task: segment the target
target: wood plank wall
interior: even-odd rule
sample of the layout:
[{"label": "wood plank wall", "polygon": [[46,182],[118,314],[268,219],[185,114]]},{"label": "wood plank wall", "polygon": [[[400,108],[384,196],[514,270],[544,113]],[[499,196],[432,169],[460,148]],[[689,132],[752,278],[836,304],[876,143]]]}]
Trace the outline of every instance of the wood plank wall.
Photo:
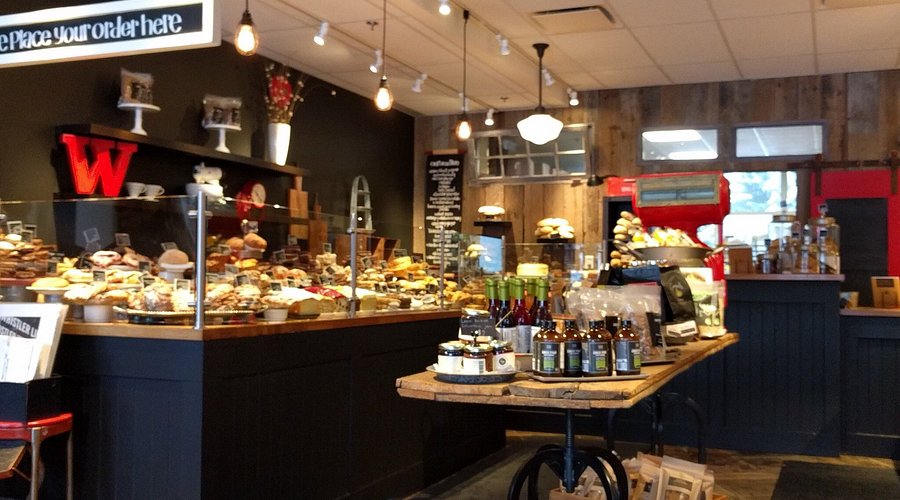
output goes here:
[{"label": "wood plank wall", "polygon": [[[826,125],[825,159],[830,160],[862,160],[886,158],[898,145],[900,70],[710,83],[582,92],[580,106],[549,111],[566,123],[593,123],[597,173],[627,176],[677,170],[773,170],[787,168],[784,161],[738,161],[731,157],[733,142],[729,127],[739,124],[765,122],[824,121]],[[591,188],[582,183],[500,184],[476,184],[471,181],[471,169],[467,169],[463,196],[463,232],[480,234],[473,224],[479,206],[491,203],[499,204],[507,210],[507,219],[512,221],[516,242],[534,242],[533,228],[542,217],[565,217],[576,227],[576,242],[593,243],[602,240],[602,200],[606,193],[606,185]],[[720,126],[719,160],[676,167],[637,164],[639,136],[642,127]],[[453,116],[416,118],[416,187],[424,184],[424,156],[429,151],[467,147],[453,136]],[[517,121],[530,114],[530,110],[496,113],[497,129],[514,129]],[[424,221],[424,196],[416,194],[414,221],[421,226]],[[423,231],[415,231],[414,246],[419,252],[424,250]],[[483,116],[472,116],[475,132],[486,129],[481,123]]]}]

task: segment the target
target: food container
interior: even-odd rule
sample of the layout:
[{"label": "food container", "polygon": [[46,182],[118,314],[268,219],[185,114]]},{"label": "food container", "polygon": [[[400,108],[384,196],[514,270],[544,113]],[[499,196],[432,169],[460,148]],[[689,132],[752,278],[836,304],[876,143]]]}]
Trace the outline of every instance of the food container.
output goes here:
[{"label": "food container", "polygon": [[816,253],[818,260],[818,268],[820,274],[840,274],[840,228],[833,217],[825,217],[809,218],[810,233],[812,240],[812,244],[816,249]]},{"label": "food container", "polygon": [[442,373],[456,374],[462,372],[463,366],[463,345],[459,343],[441,343],[438,348],[438,361],[437,370]]},{"label": "food container", "polygon": [[493,349],[493,363],[494,371],[499,372],[514,372],[517,370],[516,357],[511,341],[493,340],[490,344]]},{"label": "food container", "polygon": [[289,309],[285,308],[272,308],[270,307],[263,312],[265,321],[286,321],[288,316]]}]

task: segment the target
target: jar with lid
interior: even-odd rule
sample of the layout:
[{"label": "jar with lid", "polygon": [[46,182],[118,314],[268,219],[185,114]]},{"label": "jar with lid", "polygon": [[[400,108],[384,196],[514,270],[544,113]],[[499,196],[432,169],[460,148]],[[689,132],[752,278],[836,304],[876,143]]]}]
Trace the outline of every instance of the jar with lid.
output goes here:
[{"label": "jar with lid", "polygon": [[488,357],[493,348],[481,346],[474,346],[470,345],[465,347],[463,355],[462,366],[462,373],[469,374],[483,374],[489,372],[487,364]]},{"label": "jar with lid", "polygon": [[825,210],[820,210],[820,217],[810,219],[809,222],[812,243],[816,250],[818,269],[819,274],[840,274],[840,229],[834,218],[825,216]]},{"label": "jar with lid", "polygon": [[793,269],[792,251],[793,237],[793,231],[798,228],[796,216],[792,214],[775,214],[768,226],[768,236],[770,240],[770,254],[774,256],[775,261],[773,271],[778,273],[789,272]]},{"label": "jar with lid", "polygon": [[507,341],[497,340],[493,340],[490,344],[493,350],[493,367],[495,372],[502,372],[507,373],[516,371],[516,364],[515,351],[511,343]]},{"label": "jar with lid", "polygon": [[446,342],[448,343],[441,343],[438,347],[438,361],[437,370],[441,373],[447,373],[454,374],[462,372],[463,353],[464,345],[457,343]]},{"label": "jar with lid", "polygon": [[612,335],[603,326],[603,320],[588,320],[588,330],[583,334],[581,342],[582,358],[582,372],[584,376],[607,376],[612,375],[612,356],[611,347]]}]

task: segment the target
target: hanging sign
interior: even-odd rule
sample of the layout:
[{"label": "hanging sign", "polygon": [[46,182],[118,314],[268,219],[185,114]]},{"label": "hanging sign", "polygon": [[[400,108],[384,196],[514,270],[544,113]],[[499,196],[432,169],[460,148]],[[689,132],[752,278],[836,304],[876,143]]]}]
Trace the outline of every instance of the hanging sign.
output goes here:
[{"label": "hanging sign", "polygon": [[215,0],[120,0],[115,1],[40,10],[0,16],[0,66],[15,66],[126,55],[219,45],[221,37],[218,18],[215,14]]},{"label": "hanging sign", "polygon": [[458,260],[458,234],[462,226],[462,167],[464,154],[447,154],[445,155],[429,155],[426,160],[426,205],[425,209],[426,249],[425,259],[428,264],[439,265],[443,254],[446,272],[455,272]]}]

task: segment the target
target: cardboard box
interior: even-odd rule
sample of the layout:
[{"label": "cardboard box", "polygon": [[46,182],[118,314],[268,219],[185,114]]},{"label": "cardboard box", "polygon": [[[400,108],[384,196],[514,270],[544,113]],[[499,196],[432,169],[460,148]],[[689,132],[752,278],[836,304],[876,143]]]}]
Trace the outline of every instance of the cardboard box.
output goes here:
[{"label": "cardboard box", "polygon": [[0,421],[15,422],[26,422],[54,416],[63,412],[62,397],[62,377],[54,376],[49,378],[37,379],[24,383],[0,383]]},{"label": "cardboard box", "polygon": [[725,251],[727,252],[726,258],[729,265],[729,274],[754,274],[755,270],[751,248],[748,246],[728,246]]}]

